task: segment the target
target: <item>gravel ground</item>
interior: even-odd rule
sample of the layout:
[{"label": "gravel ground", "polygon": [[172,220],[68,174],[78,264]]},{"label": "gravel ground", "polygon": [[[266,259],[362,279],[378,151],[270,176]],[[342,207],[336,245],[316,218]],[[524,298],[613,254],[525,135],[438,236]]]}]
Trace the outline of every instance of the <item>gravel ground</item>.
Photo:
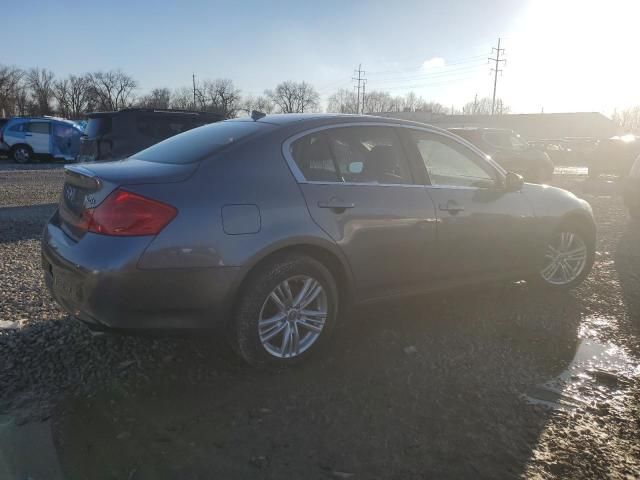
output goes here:
[{"label": "gravel ground", "polygon": [[559,175],[554,182],[577,192],[591,202],[600,228],[595,269],[585,284],[571,294],[539,294],[524,283],[465,290],[358,310],[340,330],[322,358],[280,374],[258,373],[240,364],[218,339],[158,339],[104,336],[95,338],[61,311],[47,294],[40,275],[39,240],[42,226],[55,207],[61,180],[60,166],[10,170],[0,164],[0,385],[0,412],[10,417],[17,430],[40,423],[50,429],[61,470],[70,479],[259,478],[551,478],[640,478],[640,226],[629,224],[614,184],[585,182],[582,176]]}]

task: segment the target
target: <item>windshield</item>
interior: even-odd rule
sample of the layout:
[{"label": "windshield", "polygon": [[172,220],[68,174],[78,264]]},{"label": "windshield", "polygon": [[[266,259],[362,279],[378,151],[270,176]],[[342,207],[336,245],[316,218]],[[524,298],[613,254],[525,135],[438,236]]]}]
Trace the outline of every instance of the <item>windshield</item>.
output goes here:
[{"label": "windshield", "polygon": [[183,164],[195,162],[227,145],[234,143],[257,132],[266,126],[262,123],[243,121],[227,121],[204,126],[186,132],[172,137],[142,151],[132,156],[137,159],[161,163]]}]

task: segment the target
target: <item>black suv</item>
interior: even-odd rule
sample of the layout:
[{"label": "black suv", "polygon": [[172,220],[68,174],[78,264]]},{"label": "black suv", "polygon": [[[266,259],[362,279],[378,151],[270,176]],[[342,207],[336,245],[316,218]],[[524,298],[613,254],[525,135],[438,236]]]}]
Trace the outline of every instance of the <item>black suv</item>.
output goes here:
[{"label": "black suv", "polygon": [[95,112],[88,115],[88,122],[85,133],[80,142],[80,152],[77,159],[79,162],[115,160],[125,158],[172,136],[203,125],[212,123],[225,119],[220,115],[215,113],[179,110],[134,109],[134,108],[108,112]]},{"label": "black suv", "polygon": [[536,183],[549,182],[553,177],[554,165],[548,154],[530,145],[511,130],[504,129],[467,127],[465,128],[450,128],[449,131],[465,139],[490,156],[506,170],[522,175],[527,182]]}]

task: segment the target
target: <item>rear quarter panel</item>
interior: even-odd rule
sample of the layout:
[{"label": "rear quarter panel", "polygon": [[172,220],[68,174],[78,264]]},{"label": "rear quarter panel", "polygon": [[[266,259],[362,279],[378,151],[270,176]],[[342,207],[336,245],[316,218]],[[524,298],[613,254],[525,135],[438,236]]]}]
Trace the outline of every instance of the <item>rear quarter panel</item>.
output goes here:
[{"label": "rear quarter panel", "polygon": [[[135,191],[174,205],[179,211],[178,216],[161,232],[147,249],[139,263],[139,268],[232,267],[248,270],[267,254],[285,247],[302,244],[321,246],[339,254],[337,247],[311,220],[300,190],[281,153],[282,137],[269,135],[223,152],[201,162],[197,172],[188,180],[177,184],[136,186]],[[225,232],[222,215],[225,206],[255,206],[259,216],[259,229],[243,234],[232,234]],[[255,209],[228,209],[224,211],[255,211]]]}]

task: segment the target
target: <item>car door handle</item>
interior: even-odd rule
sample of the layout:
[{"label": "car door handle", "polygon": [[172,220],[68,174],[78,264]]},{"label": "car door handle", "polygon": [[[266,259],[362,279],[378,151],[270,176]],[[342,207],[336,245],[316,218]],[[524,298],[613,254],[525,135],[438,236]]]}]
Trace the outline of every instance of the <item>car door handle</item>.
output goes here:
[{"label": "car door handle", "polygon": [[31,133],[27,133],[26,132],[25,137],[30,137],[33,135]]},{"label": "car door handle", "polygon": [[343,210],[354,208],[356,204],[352,203],[346,202],[341,199],[336,198],[332,198],[326,201],[318,201],[317,205],[320,208],[324,208],[331,209],[337,211],[345,211]]},{"label": "car door handle", "polygon": [[442,211],[446,211],[452,214],[456,214],[460,212],[465,210],[464,206],[460,205],[453,201],[449,201],[444,205],[440,204],[438,208]]}]

